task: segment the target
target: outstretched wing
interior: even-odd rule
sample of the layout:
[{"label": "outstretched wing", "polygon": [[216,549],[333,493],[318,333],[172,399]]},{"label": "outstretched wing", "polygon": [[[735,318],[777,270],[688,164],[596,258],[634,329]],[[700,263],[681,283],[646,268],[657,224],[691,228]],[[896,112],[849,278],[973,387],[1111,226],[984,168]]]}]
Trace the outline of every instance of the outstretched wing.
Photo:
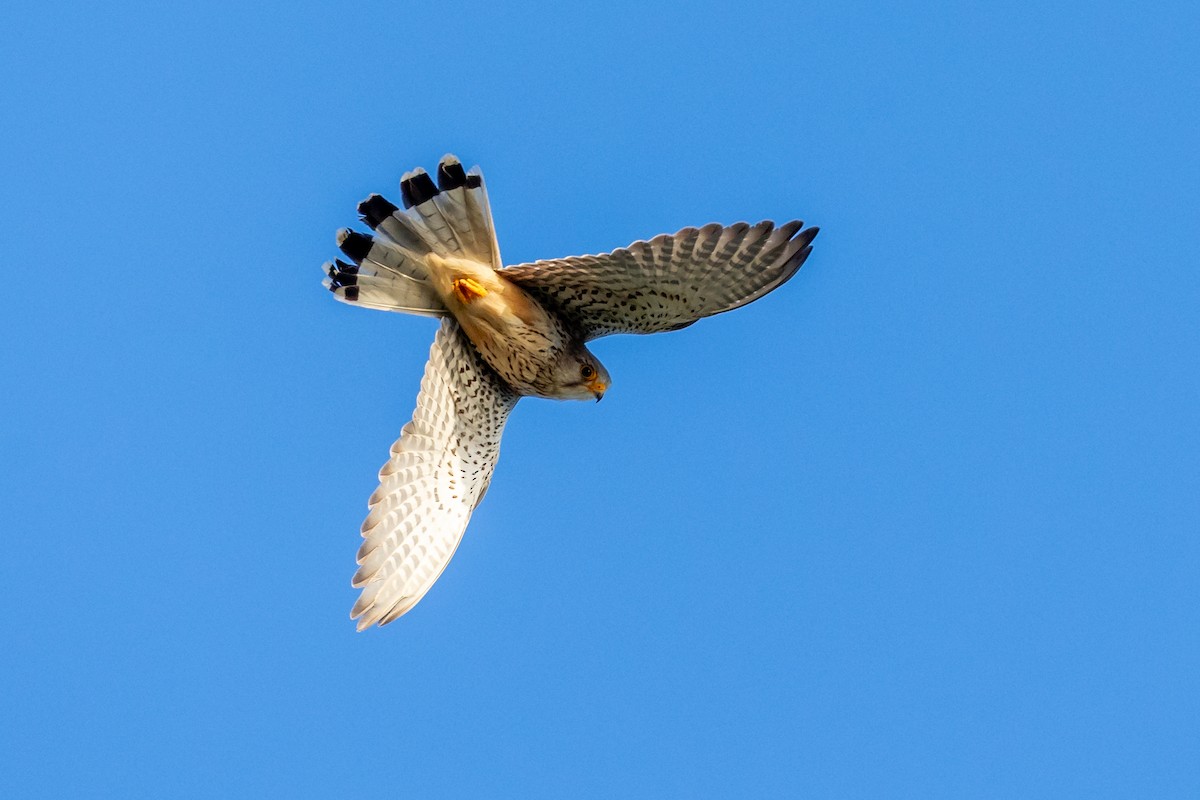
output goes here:
[{"label": "outstretched wing", "polygon": [[544,260],[505,268],[500,274],[518,284],[569,319],[587,340],[613,333],[650,333],[680,329],[702,318],[743,306],[782,285],[799,269],[809,253],[818,228],[803,229],[802,221],[791,221],[777,227],[771,221],[755,224],[739,223],[725,227],[712,224],[638,242],[606,254]]},{"label": "outstretched wing", "polygon": [[363,543],[358,555],[359,568],[352,585],[364,588],[351,613],[361,631],[373,624],[385,624],[403,615],[423,597],[442,572],[458,546],[471,515],[487,489],[498,455],[503,426],[519,397],[489,368],[453,320],[445,319],[435,339],[421,385],[414,416],[391,449],[391,456],[380,472],[380,485],[371,497],[369,514],[362,526]]}]

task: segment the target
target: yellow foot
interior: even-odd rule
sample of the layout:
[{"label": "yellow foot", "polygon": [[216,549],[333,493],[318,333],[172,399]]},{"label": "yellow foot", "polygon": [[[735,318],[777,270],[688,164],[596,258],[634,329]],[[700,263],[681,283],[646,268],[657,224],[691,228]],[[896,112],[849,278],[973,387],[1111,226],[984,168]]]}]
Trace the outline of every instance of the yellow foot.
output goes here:
[{"label": "yellow foot", "polygon": [[469,304],[475,300],[486,296],[488,292],[482,285],[472,278],[458,278],[452,281],[452,289],[456,295],[463,304]]}]

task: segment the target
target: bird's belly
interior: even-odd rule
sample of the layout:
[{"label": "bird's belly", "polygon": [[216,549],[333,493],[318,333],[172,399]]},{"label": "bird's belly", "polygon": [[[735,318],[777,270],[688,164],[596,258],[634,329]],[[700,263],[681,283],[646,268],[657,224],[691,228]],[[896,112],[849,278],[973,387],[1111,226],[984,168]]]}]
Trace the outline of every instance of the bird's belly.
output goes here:
[{"label": "bird's belly", "polygon": [[426,259],[433,289],[490,366],[514,389],[523,394],[545,395],[553,385],[553,366],[569,338],[562,322],[521,288],[505,279],[490,266],[465,259],[430,254]]},{"label": "bird's belly", "polygon": [[551,390],[553,366],[567,342],[567,337],[561,325],[535,301],[513,286],[523,297],[515,298],[508,292],[490,293],[462,308],[453,310],[464,331],[491,367],[511,386],[523,395],[544,395]]}]

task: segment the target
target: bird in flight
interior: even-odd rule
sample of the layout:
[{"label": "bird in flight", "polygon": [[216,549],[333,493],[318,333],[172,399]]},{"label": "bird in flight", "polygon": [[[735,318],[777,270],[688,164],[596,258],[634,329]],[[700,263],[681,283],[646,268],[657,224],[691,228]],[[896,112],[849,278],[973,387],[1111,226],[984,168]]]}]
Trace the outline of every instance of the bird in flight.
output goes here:
[{"label": "bird in flight", "polygon": [[370,500],[352,585],[363,590],[350,615],[360,629],[390,623],[412,609],[445,569],[491,479],[506,418],[522,396],[599,401],[611,384],[608,371],[586,346],[590,340],[613,333],[652,333],[679,330],[705,317],[735,309],[767,294],[791,278],[807,258],[818,229],[799,222],[693,226],[607,253],[545,260],[505,267],[501,259],[483,177],[477,166],[467,173],[457,158],[448,154],[438,164],[436,182],[420,167],[401,178],[402,210],[379,195],[370,195],[357,210],[374,235],[341,229],[336,243],[348,259],[326,263],[326,285],[338,300],[357,306],[441,318],[412,416],[392,447]]}]

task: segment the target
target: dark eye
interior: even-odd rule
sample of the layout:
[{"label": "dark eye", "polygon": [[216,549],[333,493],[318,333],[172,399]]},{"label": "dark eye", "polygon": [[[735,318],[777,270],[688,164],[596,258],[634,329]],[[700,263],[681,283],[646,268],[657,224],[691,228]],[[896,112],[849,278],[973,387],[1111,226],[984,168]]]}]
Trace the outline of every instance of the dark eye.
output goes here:
[{"label": "dark eye", "polygon": [[596,373],[595,369],[591,365],[584,364],[581,368],[581,377],[585,380],[590,380],[595,377]]}]

